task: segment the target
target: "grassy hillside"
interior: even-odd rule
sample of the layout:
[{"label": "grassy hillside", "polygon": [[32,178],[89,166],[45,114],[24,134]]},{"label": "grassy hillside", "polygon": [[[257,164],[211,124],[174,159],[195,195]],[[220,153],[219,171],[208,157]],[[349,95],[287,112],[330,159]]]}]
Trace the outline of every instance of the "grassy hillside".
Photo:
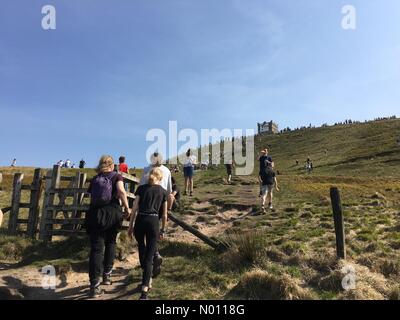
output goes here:
[{"label": "grassy hillside", "polygon": [[[400,137],[400,119],[375,121],[365,123],[315,128],[292,132],[283,133],[278,135],[271,135],[257,136],[255,142],[257,151],[268,146],[276,164],[276,168],[284,173],[295,174],[303,174],[305,161],[309,156],[313,161],[315,169],[314,175],[357,176],[400,176],[400,145],[396,142]],[[301,165],[294,165],[297,159]],[[327,155],[324,154],[327,149]]]},{"label": "grassy hillside", "polygon": [[[165,257],[162,274],[154,280],[151,298],[156,299],[373,299],[400,299],[400,147],[395,143],[400,134],[400,119],[359,124],[310,129],[271,136],[256,137],[256,149],[269,148],[275,162],[281,191],[274,193],[274,208],[265,215],[259,215],[260,209],[256,171],[250,176],[234,176],[232,184],[226,183],[224,166],[195,173],[194,197],[183,197],[178,216],[207,235],[229,242],[230,249],[223,253],[216,252],[176,225],[169,223],[167,239],[160,244],[161,254]],[[82,243],[70,240],[44,248],[40,242],[7,236],[3,231],[0,235],[0,260],[7,261],[13,260],[38,266],[48,262],[57,265],[72,264],[72,270],[84,272],[88,248]],[[344,262],[335,258],[335,235],[329,193],[330,186],[338,186],[342,194],[348,259]],[[137,300],[138,294],[132,291],[140,280],[141,270],[132,264],[126,286],[121,287],[129,293],[123,297]],[[357,280],[355,289],[347,291],[342,288],[342,268],[349,265],[355,267]],[[0,195],[0,207],[9,204],[11,175],[10,168],[3,168],[5,189]],[[313,159],[315,168],[311,175],[304,172],[303,163],[308,156]],[[174,175],[182,189],[183,183],[182,172]],[[32,169],[11,169],[27,173],[32,175]],[[75,248],[72,253],[64,248]],[[301,163],[295,167],[296,158]]]}]

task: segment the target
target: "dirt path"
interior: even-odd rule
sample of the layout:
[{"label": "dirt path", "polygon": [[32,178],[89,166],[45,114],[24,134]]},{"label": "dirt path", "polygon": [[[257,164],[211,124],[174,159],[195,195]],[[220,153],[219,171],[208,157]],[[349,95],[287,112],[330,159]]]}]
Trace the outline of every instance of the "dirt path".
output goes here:
[{"label": "dirt path", "polygon": [[[88,276],[87,272],[70,272],[56,276],[56,289],[43,289],[42,281],[45,281],[40,268],[30,266],[15,268],[9,264],[0,264],[0,299],[11,299],[56,300],[60,299],[77,300],[88,299]],[[126,261],[116,261],[113,273],[113,284],[104,288],[105,294],[98,299],[104,300],[117,299],[126,299],[130,296],[126,291],[127,282],[129,273],[132,269],[138,265],[137,252],[132,252]]]},{"label": "dirt path", "polygon": [[[31,266],[19,267],[15,265],[4,263],[0,263],[0,299],[31,299],[35,300],[46,299],[56,300],[60,299],[77,300],[88,299],[88,276],[87,272],[75,272],[71,271],[65,274],[57,275],[56,280],[56,289],[43,289],[42,282],[44,278],[40,268]],[[240,211],[233,209],[224,211],[208,202],[194,203],[191,212],[182,216],[185,222],[189,223],[208,236],[215,236],[220,235],[231,227],[234,221],[245,218],[249,213]],[[122,299],[129,299],[132,293],[125,291],[129,282],[129,272],[139,265],[137,251],[129,253],[127,260],[123,261],[116,261],[113,273],[113,284],[107,287],[103,286],[105,293],[99,300]],[[179,227],[170,223],[167,235],[169,240],[188,242],[202,243],[202,241],[188,232],[183,230]]]},{"label": "dirt path", "polygon": [[[224,210],[221,207],[213,205],[209,201],[192,204],[192,210],[189,210],[185,215],[181,215],[181,219],[185,222],[194,227],[207,236],[211,237],[214,236],[219,236],[225,233],[226,230],[232,227],[234,221],[242,219],[248,216],[251,212],[241,211],[236,209]],[[204,243],[202,241],[190,233],[182,230],[181,228],[175,225],[172,225],[168,234],[168,238],[176,241],[200,243]]]}]

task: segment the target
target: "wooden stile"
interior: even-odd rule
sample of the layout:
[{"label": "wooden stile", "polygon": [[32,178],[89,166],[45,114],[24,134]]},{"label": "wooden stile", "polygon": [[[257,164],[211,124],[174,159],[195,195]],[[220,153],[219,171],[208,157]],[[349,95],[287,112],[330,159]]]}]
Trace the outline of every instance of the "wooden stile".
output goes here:
[{"label": "wooden stile", "polygon": [[31,187],[29,215],[28,214],[27,229],[27,235],[32,238],[35,238],[39,219],[39,202],[41,197],[42,189],[41,169],[37,168],[34,172],[34,175]]},{"label": "wooden stile", "polygon": [[8,228],[9,232],[14,233],[15,233],[19,230],[17,230],[18,224],[18,215],[20,207],[22,181],[24,176],[24,174],[20,173],[15,173],[13,183],[12,204],[9,219]]}]

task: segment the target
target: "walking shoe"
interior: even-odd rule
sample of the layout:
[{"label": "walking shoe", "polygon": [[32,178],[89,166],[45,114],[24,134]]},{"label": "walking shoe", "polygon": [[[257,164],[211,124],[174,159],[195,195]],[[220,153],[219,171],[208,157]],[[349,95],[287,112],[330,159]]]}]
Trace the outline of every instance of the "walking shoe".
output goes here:
[{"label": "walking shoe", "polygon": [[269,209],[271,209],[272,211],[273,207],[272,203],[271,202],[269,205]]},{"label": "walking shoe", "polygon": [[149,300],[148,296],[148,292],[142,291],[141,296],[140,295],[139,300]]},{"label": "walking shoe", "polygon": [[153,268],[152,277],[155,278],[161,273],[161,265],[163,261],[162,255],[158,254],[153,258]]},{"label": "walking shoe", "polygon": [[89,296],[92,298],[97,298],[103,295],[104,293],[104,292],[100,287],[100,286],[91,287],[93,286],[90,287]]},{"label": "walking shoe", "polygon": [[102,284],[105,285],[111,285],[112,283],[111,276],[111,272],[107,273],[104,273],[103,276],[103,280]]},{"label": "walking shoe", "polygon": [[265,206],[262,206],[261,209],[263,214],[266,214],[266,210]]}]

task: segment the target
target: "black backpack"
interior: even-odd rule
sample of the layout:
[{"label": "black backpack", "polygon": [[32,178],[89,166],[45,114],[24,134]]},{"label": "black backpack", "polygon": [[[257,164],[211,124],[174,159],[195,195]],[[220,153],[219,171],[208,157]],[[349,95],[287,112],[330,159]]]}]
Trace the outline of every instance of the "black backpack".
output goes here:
[{"label": "black backpack", "polygon": [[263,181],[263,183],[272,184],[274,184],[274,178],[275,174],[272,168],[268,166],[269,167],[264,168],[261,172],[261,178]]}]

